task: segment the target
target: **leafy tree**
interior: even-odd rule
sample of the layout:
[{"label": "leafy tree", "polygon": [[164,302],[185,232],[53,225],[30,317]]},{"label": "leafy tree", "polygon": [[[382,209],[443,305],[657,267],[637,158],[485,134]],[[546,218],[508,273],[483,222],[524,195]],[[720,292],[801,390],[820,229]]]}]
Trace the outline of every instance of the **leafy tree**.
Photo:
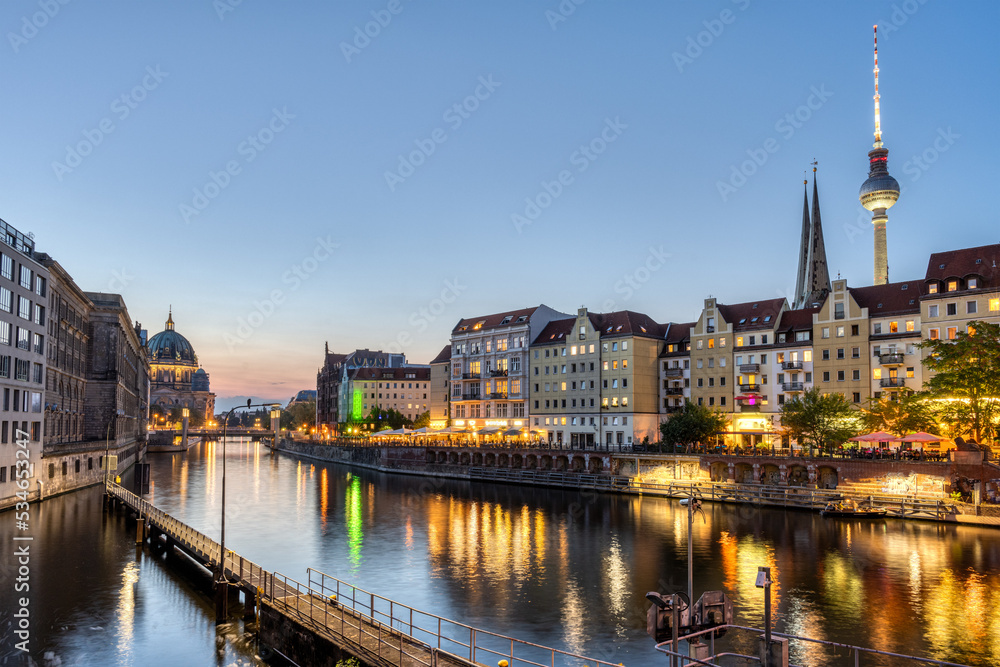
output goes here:
[{"label": "leafy tree", "polygon": [[414,423],[404,415],[395,409],[373,406],[369,414],[362,419],[361,423],[375,424],[373,431],[391,429],[412,428]]},{"label": "leafy tree", "polygon": [[296,430],[301,427],[311,428],[315,425],[316,417],[316,403],[314,399],[306,402],[296,403],[281,411],[281,415],[279,419],[280,427],[289,430]]},{"label": "leafy tree", "polygon": [[924,394],[909,394],[894,401],[888,398],[872,399],[868,408],[863,411],[862,417],[865,428],[871,431],[883,430],[899,436],[918,431],[931,431],[937,429],[937,422],[932,407]]},{"label": "leafy tree", "polygon": [[715,434],[725,429],[727,422],[726,418],[723,414],[702,406],[686,401],[683,409],[676,413],[660,424],[662,442],[676,448],[677,445],[687,445],[689,450],[693,443],[706,442]]},{"label": "leafy tree", "polygon": [[839,393],[823,394],[819,389],[814,387],[781,406],[781,421],[783,430],[801,444],[809,444],[811,454],[814,447],[830,452],[834,446],[841,444],[858,433],[862,426],[859,415],[852,407],[846,397]]},{"label": "leafy tree", "polygon": [[921,348],[929,350],[930,354],[923,360],[924,366],[934,374],[924,385],[933,398],[950,400],[940,402],[940,417],[950,428],[953,436],[972,435],[977,442],[996,438],[998,417],[1000,410],[1000,325],[981,321],[971,321],[967,323],[968,332],[958,332],[954,340],[926,340],[919,344]]},{"label": "leafy tree", "polygon": [[425,412],[419,415],[416,420],[413,421],[412,426],[415,429],[426,427],[430,427],[430,415],[429,411],[425,411]]}]

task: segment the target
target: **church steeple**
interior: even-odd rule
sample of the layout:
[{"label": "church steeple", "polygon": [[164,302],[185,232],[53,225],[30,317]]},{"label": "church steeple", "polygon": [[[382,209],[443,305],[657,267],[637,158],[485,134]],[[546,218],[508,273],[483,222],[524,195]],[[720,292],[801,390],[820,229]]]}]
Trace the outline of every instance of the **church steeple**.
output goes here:
[{"label": "church steeple", "polygon": [[831,290],[821,219],[816,176],[817,167],[813,167],[814,183],[811,217],[809,206],[807,185],[808,181],[804,179],[804,195],[802,228],[796,289],[792,308],[797,309],[810,307],[815,303],[821,302]]},{"label": "church steeple", "polygon": [[172,305],[168,312],[168,319],[166,322],[165,329],[169,331],[174,330],[174,322],[172,319]]},{"label": "church steeple", "polygon": [[817,167],[813,167],[814,182],[812,208],[809,275],[810,279],[811,303],[822,301],[831,290],[831,286],[825,250],[825,243],[822,228],[816,176]]}]

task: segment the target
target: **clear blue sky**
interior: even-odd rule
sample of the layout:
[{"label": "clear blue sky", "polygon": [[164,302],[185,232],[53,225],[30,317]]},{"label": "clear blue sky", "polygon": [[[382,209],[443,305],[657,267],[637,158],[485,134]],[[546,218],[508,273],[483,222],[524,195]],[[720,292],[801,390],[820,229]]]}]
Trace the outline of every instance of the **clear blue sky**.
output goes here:
[{"label": "clear blue sky", "polygon": [[[564,311],[633,308],[664,322],[693,320],[709,293],[728,303],[791,294],[795,274],[804,169],[819,159],[820,193],[831,272],[860,287],[873,279],[870,219],[857,202],[872,139],[872,24],[879,23],[883,131],[891,172],[905,189],[889,220],[890,279],[922,277],[930,251],[999,242],[993,193],[996,170],[1000,4],[993,2],[764,2],[757,0],[695,2],[525,1],[275,2],[208,0],[163,3],[6,0],[0,7],[0,87],[5,93],[0,113],[0,217],[36,238],[37,248],[56,257],[86,290],[120,292],[150,335],[161,330],[171,303],[178,330],[192,341],[220,397],[248,394],[283,398],[314,385],[325,341],[336,351],[389,346],[400,339],[410,361],[427,362],[444,345],[458,318],[543,303]],[[768,158],[736,190],[721,195],[719,184],[752,155]],[[526,215],[527,197],[546,205],[529,225],[514,225],[512,214]]]}]

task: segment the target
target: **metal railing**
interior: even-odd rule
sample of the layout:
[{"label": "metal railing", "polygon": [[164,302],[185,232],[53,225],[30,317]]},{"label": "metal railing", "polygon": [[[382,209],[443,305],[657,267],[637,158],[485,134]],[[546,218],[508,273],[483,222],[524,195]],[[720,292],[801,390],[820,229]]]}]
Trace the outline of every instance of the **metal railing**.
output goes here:
[{"label": "metal railing", "polygon": [[342,612],[342,617],[352,616],[380,630],[376,633],[369,629],[365,631],[370,640],[377,640],[380,645],[387,643],[386,651],[394,651],[400,656],[405,655],[424,664],[430,664],[396,645],[398,640],[392,638],[393,633],[410,638],[428,651],[438,650],[473,663],[488,664],[506,660],[510,666],[554,667],[558,665],[576,666],[618,667],[612,663],[548,647],[479,628],[418,609],[389,598],[365,590],[317,570],[309,568],[307,593],[319,598],[325,607],[332,600]]},{"label": "metal railing", "polygon": [[906,386],[904,378],[898,378],[900,377],[893,378],[884,378],[880,379],[880,387],[887,388],[902,388]]},{"label": "metal railing", "polygon": [[798,370],[803,368],[803,361],[792,360],[794,361],[787,361],[781,362],[781,366],[782,370]]}]

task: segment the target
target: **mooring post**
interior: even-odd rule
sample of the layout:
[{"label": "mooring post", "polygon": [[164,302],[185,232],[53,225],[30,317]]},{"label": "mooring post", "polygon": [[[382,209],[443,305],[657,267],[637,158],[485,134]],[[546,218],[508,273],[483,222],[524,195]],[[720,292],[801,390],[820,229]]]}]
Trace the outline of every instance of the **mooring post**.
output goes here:
[{"label": "mooring post", "polygon": [[141,545],[144,540],[145,521],[141,515],[137,518],[136,527],[136,545]]}]

